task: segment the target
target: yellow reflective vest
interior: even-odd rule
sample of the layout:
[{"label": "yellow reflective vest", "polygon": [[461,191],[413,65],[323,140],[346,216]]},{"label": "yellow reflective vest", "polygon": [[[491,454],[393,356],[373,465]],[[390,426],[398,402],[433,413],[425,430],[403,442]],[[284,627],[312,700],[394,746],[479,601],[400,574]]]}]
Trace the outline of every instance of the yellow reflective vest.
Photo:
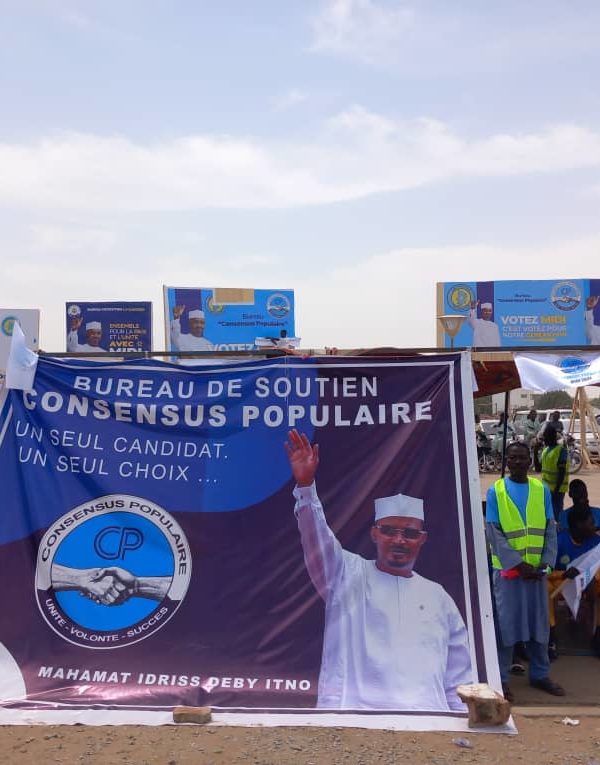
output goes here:
[{"label": "yellow reflective vest", "polygon": [[[542,453],[541,459],[542,469],[542,480],[547,484],[551,491],[555,490],[559,471],[558,464],[561,452],[564,447],[558,445],[553,447],[545,447]],[[562,493],[566,493],[568,488],[569,476],[569,465],[567,460],[565,467],[564,478],[558,490]]]},{"label": "yellow reflective vest", "polygon": [[[526,520],[525,524],[517,507],[507,493],[504,479],[500,479],[495,482],[494,487],[498,506],[500,526],[511,547],[522,554],[524,561],[535,567],[540,566],[547,521],[545,508],[543,483],[537,479],[528,477],[528,495],[526,507]],[[502,565],[497,555],[492,555],[492,564],[495,569],[502,569]]]}]

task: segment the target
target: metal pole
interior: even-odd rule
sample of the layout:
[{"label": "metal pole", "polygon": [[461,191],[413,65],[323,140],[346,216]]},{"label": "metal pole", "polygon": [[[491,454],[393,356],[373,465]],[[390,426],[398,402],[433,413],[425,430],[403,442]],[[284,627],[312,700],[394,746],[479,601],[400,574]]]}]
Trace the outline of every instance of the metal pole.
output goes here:
[{"label": "metal pole", "polygon": [[501,477],[504,478],[506,469],[506,446],[507,438],[508,418],[510,399],[510,391],[506,391],[504,399],[504,420],[503,425],[502,448],[502,462]]},{"label": "metal pole", "polygon": [[[149,358],[168,356],[187,358],[201,358],[234,356],[238,357],[264,355],[281,356],[286,355],[285,350],[268,348],[248,351],[188,351],[184,352],[172,351],[146,351]],[[104,352],[53,352],[38,350],[39,356],[50,356],[60,358],[96,358],[110,360],[118,358],[128,358],[139,357],[142,352],[129,354]],[[509,354],[519,351],[548,353],[548,346],[534,346],[494,347],[456,346],[452,345],[453,350],[490,354],[496,353]],[[443,353],[443,349],[436,346],[432,347],[420,347],[414,346],[406,348],[386,348],[382,355],[390,356],[392,350],[395,355],[414,355],[424,353]],[[575,351],[600,352],[600,345],[583,345],[577,346],[569,346],[568,351]],[[337,356],[364,355],[365,349],[349,349],[337,348]],[[326,355],[324,349],[301,349],[297,350],[308,355]]]}]

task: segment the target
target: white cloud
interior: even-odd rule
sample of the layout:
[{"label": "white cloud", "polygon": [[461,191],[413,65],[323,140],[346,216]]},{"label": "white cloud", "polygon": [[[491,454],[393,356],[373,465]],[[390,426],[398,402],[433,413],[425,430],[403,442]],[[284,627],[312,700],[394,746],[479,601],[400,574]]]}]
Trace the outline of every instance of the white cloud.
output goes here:
[{"label": "white cloud", "polygon": [[393,60],[397,57],[397,48],[412,28],[415,20],[415,14],[413,10],[402,3],[386,6],[372,0],[328,0],[313,21],[313,29],[314,37],[313,48],[318,51],[354,56],[369,63]]},{"label": "white cloud", "polygon": [[63,21],[70,25],[82,30],[88,29],[92,26],[92,22],[90,18],[79,10],[75,10],[67,10],[61,14]]},{"label": "white cloud", "polygon": [[445,247],[420,247],[402,248],[368,257],[353,265],[328,271],[314,277],[295,281],[297,332],[303,339],[302,347],[336,346],[340,348],[359,348],[393,346],[403,348],[436,346],[436,303],[435,284],[439,281],[530,280],[593,277],[600,245],[600,235],[546,246],[501,247],[482,244]]},{"label": "white cloud", "polygon": [[3,274],[2,286],[5,302],[15,306],[41,309],[40,345],[47,353],[66,351],[65,320],[65,303],[75,301],[149,301],[153,302],[154,350],[164,349],[163,306],[162,284],[193,286],[230,284],[232,276],[225,268],[213,269],[210,259],[204,259],[199,266],[198,257],[194,259],[169,255],[150,267],[143,253],[132,252],[128,244],[119,240],[111,258],[90,258],[82,238],[80,251],[71,250],[70,256],[61,261],[55,253],[41,258],[38,250],[24,249]]},{"label": "white cloud", "polygon": [[598,50],[596,30],[599,18],[597,6],[589,5],[584,13],[573,14],[567,5],[554,4],[553,13],[536,12],[536,4],[488,3],[416,2],[412,0],[321,0],[319,11],[312,18],[312,50],[317,53],[328,54],[376,67],[412,75],[420,80],[437,75],[446,79],[450,73],[470,78],[485,73],[529,72],[533,64],[555,62],[567,57],[595,56]]},{"label": "white cloud", "polygon": [[277,264],[278,260],[275,256],[267,254],[254,253],[242,254],[227,259],[230,266],[237,269],[246,271],[264,267],[270,267]]},{"label": "white cloud", "polygon": [[[58,265],[55,258],[40,259],[36,253],[26,247],[3,276],[3,290],[12,305],[42,308],[42,347],[49,352],[65,350],[64,306],[67,301],[130,300],[152,300],[154,307],[155,351],[164,348],[164,337],[161,284],[197,287],[212,285],[222,286],[291,287],[295,290],[297,332],[302,338],[302,347],[319,348],[326,346],[345,348],[385,346],[408,347],[428,347],[435,344],[435,281],[477,281],[503,279],[552,279],[592,277],[600,246],[600,234],[596,237],[566,241],[551,245],[503,247],[468,243],[451,246],[399,248],[369,255],[354,263],[340,267],[329,266],[323,257],[318,268],[311,265],[302,270],[303,276],[290,277],[289,265],[283,258],[270,260],[266,270],[264,257],[239,258],[239,267],[232,266],[235,257],[189,259],[171,255],[155,260],[149,267],[143,242],[131,243],[118,236],[111,259],[88,259],[84,238],[79,252],[72,250],[69,261]],[[176,238],[177,224],[171,230]]]},{"label": "white cloud", "polygon": [[301,90],[293,88],[291,89],[281,96],[275,99],[274,106],[275,111],[286,111],[295,107],[308,100],[308,94]]},{"label": "white cloud", "polygon": [[115,232],[108,230],[93,228],[68,228],[64,226],[33,224],[30,231],[33,251],[42,255],[70,257],[74,254],[85,254],[86,259],[90,260],[94,258],[105,257],[113,250],[116,240]]},{"label": "white cloud", "polygon": [[141,144],[122,137],[105,137],[75,133],[45,139],[33,144],[0,143],[0,203],[8,207],[63,209],[71,211],[167,211],[209,208],[279,208],[316,205],[361,198],[376,193],[409,189],[462,176],[497,177],[600,167],[600,132],[572,124],[555,125],[533,134],[498,134],[474,141],[458,134],[449,125],[432,119],[394,120],[355,106],[329,120],[311,141],[265,141],[221,135],[194,135],[162,143]]}]

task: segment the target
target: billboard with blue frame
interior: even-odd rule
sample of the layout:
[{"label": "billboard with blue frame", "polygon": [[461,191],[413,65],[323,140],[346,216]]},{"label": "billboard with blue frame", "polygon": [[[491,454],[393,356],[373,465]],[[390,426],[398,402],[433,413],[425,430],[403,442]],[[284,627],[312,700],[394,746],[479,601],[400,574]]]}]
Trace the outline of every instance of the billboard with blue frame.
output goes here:
[{"label": "billboard with blue frame", "polygon": [[[473,281],[437,283],[437,316],[461,316],[459,322],[437,321],[437,347],[475,347],[479,348],[531,346],[553,347],[583,345],[600,345],[600,279],[564,279],[560,280]],[[445,332],[444,322],[449,330]]]},{"label": "billboard with blue frame", "polygon": [[166,347],[171,351],[231,351],[256,349],[256,337],[277,338],[295,336],[294,315],[294,291],[287,289],[210,288],[180,288],[164,286],[164,296]]},{"label": "billboard with blue frame", "polygon": [[151,301],[135,302],[128,301],[96,302],[69,301],[65,305],[66,336],[66,352],[79,353],[87,352],[92,353],[108,352],[115,353],[131,353],[152,351],[152,305]]}]

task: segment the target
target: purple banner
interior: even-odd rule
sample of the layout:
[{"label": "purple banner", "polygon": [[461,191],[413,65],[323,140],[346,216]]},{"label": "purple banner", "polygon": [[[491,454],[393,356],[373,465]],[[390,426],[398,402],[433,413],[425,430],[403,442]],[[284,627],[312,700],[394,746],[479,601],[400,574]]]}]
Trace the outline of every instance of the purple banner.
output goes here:
[{"label": "purple banner", "polygon": [[187,367],[147,361],[93,363],[40,359],[32,392],[10,391],[0,421],[4,508],[0,521],[0,574],[13,603],[12,616],[0,625],[0,699],[11,709],[86,709],[100,704],[113,710],[158,710],[177,705],[209,705],[217,709],[466,715],[455,689],[459,683],[497,681],[481,510],[472,440],[471,372],[468,357],[457,354],[398,360],[370,359],[289,359],[215,367]]}]

